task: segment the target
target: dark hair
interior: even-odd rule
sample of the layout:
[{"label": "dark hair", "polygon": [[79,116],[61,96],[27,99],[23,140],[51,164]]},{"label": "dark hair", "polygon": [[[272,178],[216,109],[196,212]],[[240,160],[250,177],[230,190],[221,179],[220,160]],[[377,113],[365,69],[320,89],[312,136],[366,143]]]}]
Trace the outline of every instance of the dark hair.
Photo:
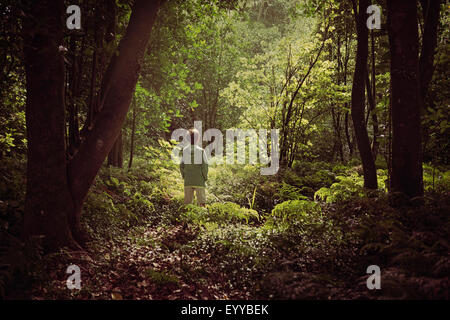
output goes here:
[{"label": "dark hair", "polygon": [[189,131],[190,138],[191,144],[191,145],[195,145],[195,144],[199,138],[199,133],[197,129],[193,128],[192,127]]}]

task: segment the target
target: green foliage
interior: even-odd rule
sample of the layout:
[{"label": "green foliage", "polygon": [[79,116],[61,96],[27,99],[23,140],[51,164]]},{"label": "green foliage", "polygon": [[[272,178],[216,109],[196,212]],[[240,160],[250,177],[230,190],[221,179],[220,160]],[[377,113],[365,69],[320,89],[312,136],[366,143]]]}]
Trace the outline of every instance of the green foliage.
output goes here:
[{"label": "green foliage", "polygon": [[267,219],[265,225],[266,227],[271,228],[278,227],[283,228],[287,228],[295,221],[299,223],[306,224],[313,223],[317,222],[322,213],[320,206],[316,203],[311,201],[305,200],[290,200],[279,204],[275,206],[271,214]]},{"label": "green foliage", "polygon": [[156,284],[161,286],[174,285],[178,285],[178,281],[177,277],[169,273],[162,271],[155,270],[151,268],[150,268],[146,270],[146,275],[150,281],[154,282]]},{"label": "green foliage", "polygon": [[[365,197],[366,193],[364,189],[364,178],[356,173],[357,172],[353,172],[349,175],[345,176],[338,176],[335,178],[339,181],[332,184],[329,188],[325,187],[320,188],[314,195],[314,199],[325,201],[328,203],[335,202],[345,201],[350,199],[361,198]],[[378,175],[377,177],[378,181],[378,185],[381,190],[385,190],[385,182],[387,178],[385,170],[378,170]]]},{"label": "green foliage", "polygon": [[[106,268],[99,272],[86,272],[90,277],[111,269],[98,285],[102,298],[110,298],[107,286],[121,284],[132,278],[129,289],[135,286],[135,278],[144,277],[159,289],[166,286],[200,292],[198,284],[210,276],[215,288],[233,293],[247,287],[244,298],[334,298],[334,294],[355,290],[363,269],[377,260],[383,267],[383,292],[399,290],[415,297],[448,297],[448,292],[424,292],[428,287],[445,288],[445,280],[449,273],[448,245],[450,172],[447,167],[449,145],[448,36],[448,7],[442,15],[435,62],[436,68],[423,116],[425,160],[424,171],[425,207],[396,210],[389,207],[385,197],[390,136],[388,47],[386,37],[375,38],[377,106],[370,112],[378,117],[380,147],[377,162],[379,191],[369,195],[364,189],[362,171],[355,144],[350,111],[351,75],[354,69],[353,52],[357,50],[351,2],[310,0],[232,1],[164,1],[152,31],[150,44],[123,131],[125,156],[130,150],[132,132],[134,139],[134,160],[132,169],[102,168],[83,205],[82,223],[94,240],[87,245],[97,255],[95,262]],[[25,244],[18,240],[24,211],[25,163],[20,157],[26,154],[25,115],[25,80],[19,22],[10,12],[11,1],[7,1],[0,33],[1,59],[0,111],[0,298],[5,296],[12,282],[20,288],[40,276],[34,263],[41,263],[39,244]],[[191,127],[193,120],[203,120],[203,128],[282,128],[289,166],[273,177],[261,177],[258,166],[244,165],[211,165],[206,208],[191,205],[183,206],[183,185],[177,166],[169,160],[173,144],[167,141],[173,129]],[[87,31],[84,37],[74,39],[75,53],[71,47],[66,57],[68,70],[67,107],[74,101],[80,121],[86,119],[89,102],[104,78],[98,73],[91,93],[91,81],[81,81],[78,97],[73,97],[74,66],[80,65],[79,74],[94,75],[87,67],[94,65],[93,57],[99,57],[100,70],[104,69],[127,25],[131,12],[130,4],[120,1],[117,10],[117,36],[109,45],[98,46],[97,36]],[[68,298],[95,297],[88,284],[78,293],[67,293],[65,286],[54,296]],[[104,8],[86,11],[86,21],[94,22]],[[369,139],[374,138],[373,119],[368,116]],[[59,279],[52,279],[54,287],[64,282]],[[365,288],[359,297],[368,298]],[[124,280],[123,269],[131,273]]]},{"label": "green foliage", "polygon": [[340,176],[336,177],[339,182],[332,184],[330,188],[323,187],[317,191],[314,195],[315,199],[319,199],[323,201],[332,202],[341,201],[352,198],[357,197],[364,197],[363,184],[363,179],[356,174],[354,174],[350,176]]},{"label": "green foliage", "polygon": [[208,213],[212,221],[220,222],[224,223],[228,221],[241,223],[244,222],[248,224],[250,222],[258,222],[259,218],[258,212],[252,209],[243,208],[236,204],[231,202],[227,202],[225,203],[215,203],[209,206],[208,207]]},{"label": "green foliage", "polygon": [[290,185],[283,181],[281,187],[280,187],[278,192],[274,196],[278,197],[281,201],[294,200],[307,200],[308,198],[302,195],[302,192],[304,188],[301,189],[294,186]]},{"label": "green foliage", "polygon": [[160,201],[163,194],[155,191],[156,185],[149,182],[154,179],[150,170],[137,167],[132,171],[127,172],[123,169],[117,168],[102,168],[101,172],[94,185],[92,192],[89,193],[86,201],[83,207],[82,222],[93,236],[112,238],[122,230],[126,230],[133,226],[138,225],[142,219],[147,219],[158,218],[156,215],[154,202]]},{"label": "green foliage", "polygon": [[[225,275],[230,282],[242,286],[247,286],[251,284],[253,277],[269,267],[272,263],[268,254],[270,250],[271,246],[267,236],[267,231],[260,228],[255,228],[248,225],[239,224],[235,225],[231,224],[226,224],[218,228],[210,228],[201,233],[198,238],[184,248],[183,254],[188,255],[198,255],[202,256],[206,255],[210,257],[212,264],[201,271],[203,275],[210,273],[215,277],[219,275]],[[196,270],[199,266],[193,266],[190,268]]]},{"label": "green foliage", "polygon": [[321,162],[295,161],[291,170],[287,170],[284,174],[284,180],[291,185],[301,188],[303,195],[313,198],[314,192],[313,191],[325,186],[329,186],[336,181],[335,173],[332,164]]},{"label": "green foliage", "polygon": [[246,224],[258,222],[259,218],[257,211],[250,209],[240,207],[238,204],[230,202],[226,202],[224,203],[215,203],[204,208],[193,205],[186,205],[184,210],[181,215],[181,219],[184,221],[196,223],[201,225],[210,224],[212,223],[217,225],[221,225],[229,223],[244,223]]},{"label": "green foliage", "polygon": [[[243,206],[248,205],[253,202],[255,204],[254,209],[258,209],[258,203],[261,198],[261,194],[260,190],[254,190],[258,187],[258,182],[264,179],[260,174],[259,170],[256,166],[244,165],[210,165],[207,184],[208,184],[208,190],[215,201],[231,201]],[[252,201],[254,197],[256,201]]]},{"label": "green foliage", "polygon": [[[10,79],[11,83],[5,82],[0,85],[0,157],[20,155],[25,153],[27,143],[25,125],[25,89],[22,87],[17,75],[13,75]],[[3,91],[8,85],[12,86],[7,90]]]},{"label": "green foliage", "polygon": [[424,164],[423,169],[423,174],[424,188],[426,192],[442,193],[446,191],[450,190],[450,170],[446,170],[442,168],[436,167],[429,164]]}]

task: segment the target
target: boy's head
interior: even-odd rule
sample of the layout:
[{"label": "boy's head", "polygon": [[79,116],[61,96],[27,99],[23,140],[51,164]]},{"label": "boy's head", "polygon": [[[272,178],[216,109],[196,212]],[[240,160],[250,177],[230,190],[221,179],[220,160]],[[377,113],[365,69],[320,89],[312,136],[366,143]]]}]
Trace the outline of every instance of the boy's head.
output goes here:
[{"label": "boy's head", "polygon": [[189,131],[189,133],[191,145],[196,145],[199,139],[200,135],[197,129],[193,128],[192,127]]}]

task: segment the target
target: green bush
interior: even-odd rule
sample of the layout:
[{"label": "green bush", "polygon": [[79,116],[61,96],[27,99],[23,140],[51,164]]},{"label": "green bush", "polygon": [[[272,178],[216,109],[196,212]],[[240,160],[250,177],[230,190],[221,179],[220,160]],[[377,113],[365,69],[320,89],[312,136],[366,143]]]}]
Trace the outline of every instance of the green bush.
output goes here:
[{"label": "green bush", "polygon": [[246,224],[259,221],[259,214],[254,210],[240,207],[238,204],[230,202],[223,203],[215,203],[204,208],[193,205],[186,205],[184,210],[181,215],[182,221],[191,222],[198,224],[213,223],[220,225],[228,223],[246,223]]},{"label": "green bush", "polygon": [[210,217],[213,221],[220,222],[224,223],[229,221],[235,223],[244,223],[256,222],[260,219],[257,211],[251,209],[240,207],[237,203],[227,202],[225,203],[215,203],[209,206],[208,207],[208,212]]},{"label": "green bush", "polygon": [[[338,176],[335,178],[339,181],[334,183],[328,188],[324,187],[320,188],[314,195],[314,200],[319,200],[326,201],[327,203],[344,201],[357,198],[363,198],[366,194],[364,187],[364,177],[360,176],[356,172],[352,172],[349,176]],[[385,182],[387,178],[387,173],[383,170],[378,170],[377,172],[378,188],[379,192],[386,191],[386,187]]]},{"label": "green bush", "polygon": [[277,227],[282,229],[287,227],[295,221],[301,223],[307,224],[317,220],[321,215],[321,209],[320,205],[314,202],[306,200],[290,200],[279,204],[275,206],[271,214],[267,219],[265,225],[266,227],[271,228]]}]

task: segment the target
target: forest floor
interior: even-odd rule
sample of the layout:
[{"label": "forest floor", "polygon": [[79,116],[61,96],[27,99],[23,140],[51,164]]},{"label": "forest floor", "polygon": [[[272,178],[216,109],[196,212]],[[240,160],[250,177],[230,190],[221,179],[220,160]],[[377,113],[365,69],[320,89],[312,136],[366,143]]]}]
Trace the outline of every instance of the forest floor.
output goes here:
[{"label": "forest floor", "polygon": [[[449,249],[449,223],[450,201],[449,193],[442,192],[427,196],[425,206],[409,206],[399,209],[391,208],[382,192],[373,195],[361,194],[359,170],[346,167],[323,169],[323,164],[311,165],[311,176],[298,171],[284,174],[283,181],[258,177],[258,171],[248,167],[238,169],[213,167],[210,173],[207,208],[182,205],[183,193],[182,182],[176,167],[164,168],[158,171],[139,164],[133,171],[103,168],[90,193],[83,214],[83,225],[92,237],[84,252],[76,252],[64,250],[41,257],[20,272],[26,275],[7,288],[7,298],[58,299],[353,299],[448,299],[450,266]],[[379,265],[382,273],[382,290],[367,290],[368,265]],[[68,290],[66,268],[75,263],[81,270],[81,290]],[[448,177],[443,173],[442,185],[446,186]],[[322,198],[333,198],[332,202],[318,201]]]}]

